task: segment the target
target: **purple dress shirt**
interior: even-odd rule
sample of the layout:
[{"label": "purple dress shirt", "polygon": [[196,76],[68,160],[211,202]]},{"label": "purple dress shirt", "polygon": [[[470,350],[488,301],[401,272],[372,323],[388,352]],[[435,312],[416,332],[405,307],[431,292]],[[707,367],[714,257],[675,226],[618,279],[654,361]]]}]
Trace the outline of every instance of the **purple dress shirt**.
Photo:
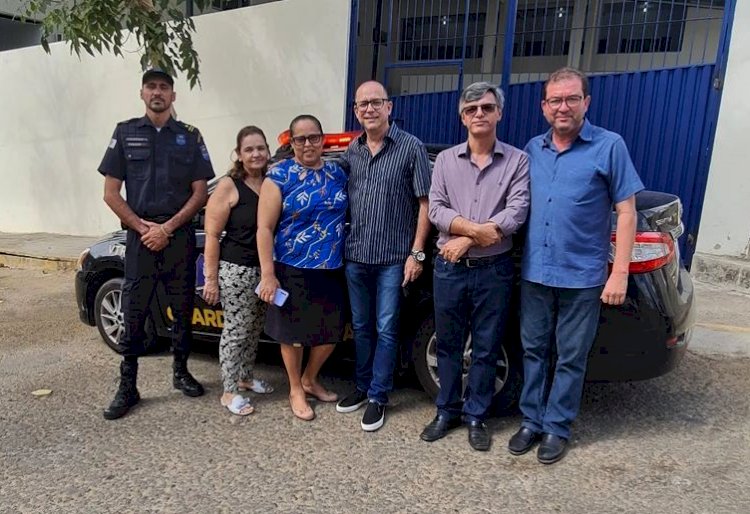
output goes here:
[{"label": "purple dress shirt", "polygon": [[491,220],[498,226],[502,234],[500,242],[488,247],[472,246],[465,256],[473,258],[491,256],[506,252],[513,246],[511,237],[525,222],[529,207],[529,166],[527,154],[514,147],[496,140],[492,161],[482,169],[472,162],[467,143],[463,143],[441,152],[435,161],[429,198],[429,218],[439,231],[438,247],[442,248],[445,243],[457,236],[449,234],[451,223],[458,215],[479,225]]}]

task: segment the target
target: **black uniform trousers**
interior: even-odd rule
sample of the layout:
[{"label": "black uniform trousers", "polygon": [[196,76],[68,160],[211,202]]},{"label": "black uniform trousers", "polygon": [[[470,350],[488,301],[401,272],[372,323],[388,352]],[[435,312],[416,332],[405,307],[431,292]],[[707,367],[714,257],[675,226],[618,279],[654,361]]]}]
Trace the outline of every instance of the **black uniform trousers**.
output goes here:
[{"label": "black uniform trousers", "polygon": [[171,308],[173,321],[172,332],[172,348],[175,354],[186,359],[190,351],[192,337],[191,326],[194,305],[196,266],[195,262],[196,242],[194,229],[188,225],[175,231],[166,248],[157,252],[151,251],[142,244],[140,234],[128,228],[125,255],[125,274],[122,292],[122,305],[125,328],[120,340],[123,355],[127,360],[135,358],[145,353],[146,344],[145,322],[150,310],[159,283],[163,284],[168,304]]}]

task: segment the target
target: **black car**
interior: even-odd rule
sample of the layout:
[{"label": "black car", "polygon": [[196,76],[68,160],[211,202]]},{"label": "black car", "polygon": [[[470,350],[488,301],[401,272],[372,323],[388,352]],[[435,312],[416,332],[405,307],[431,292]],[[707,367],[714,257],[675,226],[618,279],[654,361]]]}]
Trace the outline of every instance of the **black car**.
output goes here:
[{"label": "black car", "polygon": [[[637,233],[630,270],[627,298],[622,306],[603,306],[597,337],[590,355],[587,376],[588,381],[621,381],[646,379],[663,375],[676,367],[685,353],[694,323],[692,278],[681,263],[677,241],[682,232],[682,204],[676,196],[665,193],[645,191],[635,196],[638,215]],[[125,231],[118,231],[108,235],[81,254],[75,284],[80,320],[97,327],[105,343],[119,352],[118,339],[124,327],[120,303],[124,264]],[[427,258],[424,274],[404,291],[404,305],[401,311],[401,370],[412,369],[426,392],[435,397],[439,389],[433,315],[431,259]],[[517,400],[522,379],[520,339],[517,314],[511,320],[498,362],[496,382],[496,402],[499,409],[510,407]],[[198,250],[196,300],[192,322],[194,337],[218,343],[223,323],[223,313],[220,306],[208,306],[200,296],[204,279],[202,271],[204,237],[201,215],[195,219]],[[147,332],[156,338],[169,336],[171,311],[166,302],[164,291],[157,291],[147,325]],[[470,362],[471,341],[467,338],[464,365],[465,372]],[[514,243],[518,263],[522,244],[519,236]],[[512,312],[518,312],[518,287]],[[429,148],[432,160],[440,148]],[[614,213],[611,257],[614,253]],[[346,340],[352,340],[351,330],[347,330]],[[334,144],[328,155],[334,155],[336,151]],[[341,145],[347,141],[347,137],[341,137]]]}]

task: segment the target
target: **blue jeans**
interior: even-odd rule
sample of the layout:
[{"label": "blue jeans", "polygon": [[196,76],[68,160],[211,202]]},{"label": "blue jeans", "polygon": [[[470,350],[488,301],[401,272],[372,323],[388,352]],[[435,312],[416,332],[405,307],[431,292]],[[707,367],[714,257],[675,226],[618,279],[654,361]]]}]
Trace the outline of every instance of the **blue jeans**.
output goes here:
[{"label": "blue jeans", "polygon": [[[527,281],[521,281],[521,336],[524,352],[523,360],[524,382],[520,402],[520,408],[524,417],[522,425],[536,432],[548,433],[569,439],[571,425],[579,411],[588,358],[598,328],[601,305],[601,286],[591,288],[577,289],[550,287]],[[553,344],[556,349],[557,357],[553,376],[549,377]]]},{"label": "blue jeans", "polygon": [[[481,421],[486,418],[494,395],[497,361],[505,330],[513,283],[514,265],[512,258],[504,253],[491,263],[470,268],[462,264],[453,264],[437,256],[434,269],[434,298],[437,360],[440,389],[436,402],[437,412],[455,419],[463,414],[464,421]],[[467,387],[462,399],[462,379],[464,346],[469,332],[472,339],[472,350]]]},{"label": "blue jeans", "polygon": [[346,262],[345,269],[351,308],[356,354],[356,386],[359,391],[367,393],[369,399],[384,405],[388,403],[388,393],[393,389],[393,375],[399,352],[399,310],[402,296],[403,264],[389,265],[373,265],[354,262]]}]

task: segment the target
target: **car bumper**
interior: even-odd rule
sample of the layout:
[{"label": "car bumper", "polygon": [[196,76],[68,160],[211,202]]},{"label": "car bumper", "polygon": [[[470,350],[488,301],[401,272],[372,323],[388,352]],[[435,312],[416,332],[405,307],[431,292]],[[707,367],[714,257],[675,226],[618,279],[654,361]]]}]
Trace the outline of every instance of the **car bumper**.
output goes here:
[{"label": "car bumper", "polygon": [[586,380],[592,382],[630,381],[645,380],[661,376],[671,371],[678,366],[686,351],[691,337],[691,330],[669,341],[669,346],[665,337],[658,337],[654,334],[648,339],[632,345],[603,346],[595,346],[590,355]]},{"label": "car bumper", "polygon": [[620,306],[604,306],[598,334],[590,355],[587,379],[591,381],[608,381],[641,380],[657,377],[666,374],[679,364],[690,342],[695,318],[692,280],[687,272],[682,268],[675,270],[666,269],[655,273],[631,277],[626,303]]},{"label": "car bumper", "polygon": [[94,314],[89,308],[87,299],[88,297],[89,285],[94,274],[80,270],[76,272],[75,281],[75,287],[76,301],[78,309],[78,314],[81,321],[89,325],[93,326],[95,325]]}]

